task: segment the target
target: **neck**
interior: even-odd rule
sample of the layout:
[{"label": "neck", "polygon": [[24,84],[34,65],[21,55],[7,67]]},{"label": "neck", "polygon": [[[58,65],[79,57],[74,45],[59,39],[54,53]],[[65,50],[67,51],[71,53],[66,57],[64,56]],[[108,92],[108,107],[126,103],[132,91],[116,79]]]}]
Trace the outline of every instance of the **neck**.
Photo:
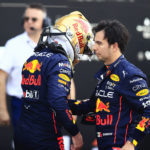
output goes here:
[{"label": "neck", "polygon": [[122,54],[121,52],[117,52],[119,53],[114,53],[114,55],[112,55],[112,57],[104,62],[105,65],[110,65],[116,61]]}]

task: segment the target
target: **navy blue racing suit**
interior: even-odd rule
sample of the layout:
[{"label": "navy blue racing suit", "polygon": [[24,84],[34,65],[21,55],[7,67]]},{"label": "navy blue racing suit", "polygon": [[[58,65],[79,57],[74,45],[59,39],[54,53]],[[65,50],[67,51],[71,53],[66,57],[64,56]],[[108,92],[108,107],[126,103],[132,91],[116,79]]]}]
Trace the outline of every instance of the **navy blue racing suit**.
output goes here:
[{"label": "navy blue racing suit", "polygon": [[70,62],[66,56],[60,53],[55,53],[48,49],[44,49],[39,52],[37,52],[26,61],[23,67],[22,72],[22,87],[24,95],[23,102],[22,111],[20,119],[17,124],[15,131],[15,144],[16,150],[64,150],[63,141],[61,131],[62,126],[73,136],[77,134],[79,131],[72,117],[72,115],[67,102],[67,97],[70,92],[70,86],[72,73],[71,66]]},{"label": "navy blue racing suit", "polygon": [[125,59],[122,54],[115,62],[109,66],[104,66],[96,75],[98,82],[94,92],[90,99],[85,100],[81,101],[77,100],[73,101],[69,100],[69,105],[73,113],[78,115],[85,114],[90,112],[94,112],[96,117],[96,132],[98,144],[98,148],[101,150],[119,150],[126,142],[128,140],[133,143],[136,149],[137,149],[139,141],[142,139],[145,134],[149,133],[150,117],[150,94],[146,80],[145,74],[139,69]]}]

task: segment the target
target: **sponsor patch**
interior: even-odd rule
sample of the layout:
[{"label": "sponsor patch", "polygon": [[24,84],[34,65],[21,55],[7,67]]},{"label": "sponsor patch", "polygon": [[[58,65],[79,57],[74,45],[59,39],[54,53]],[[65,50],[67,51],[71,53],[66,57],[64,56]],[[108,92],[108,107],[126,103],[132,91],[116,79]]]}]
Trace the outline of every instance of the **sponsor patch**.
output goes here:
[{"label": "sponsor patch", "polygon": [[40,64],[39,62],[36,58],[35,60],[33,60],[29,62],[26,61],[23,68],[23,71],[27,70],[28,71],[31,73],[34,73],[36,71],[41,71],[42,61]]},{"label": "sponsor patch", "polygon": [[108,101],[105,105],[98,97],[96,104],[96,112],[97,112],[101,111],[99,112],[105,111],[106,112],[110,112],[109,107],[109,103]]},{"label": "sponsor patch", "polygon": [[111,80],[118,82],[120,81],[120,80],[119,76],[115,74],[111,74],[110,76]]},{"label": "sponsor patch", "polygon": [[65,85],[61,84],[58,84],[58,86],[64,88],[65,91],[68,92],[69,92],[69,87],[68,89]]},{"label": "sponsor patch", "polygon": [[142,103],[143,107],[145,108],[149,106],[150,106],[150,100],[147,101]]},{"label": "sponsor patch", "polygon": [[24,75],[22,75],[22,80],[21,84],[24,85],[29,85],[40,86],[41,84],[41,75],[38,75],[38,78],[35,77],[35,75],[30,75],[26,78],[25,79]]},{"label": "sponsor patch", "polygon": [[140,90],[140,91],[136,93],[136,96],[144,96],[148,94],[149,92],[149,90],[147,89],[142,89],[144,90]]},{"label": "sponsor patch", "polygon": [[71,71],[70,70],[62,69],[62,67],[59,71],[60,73],[64,73],[70,75],[71,75]]},{"label": "sponsor patch", "polygon": [[35,56],[39,56],[43,57],[44,56],[49,58],[50,57],[54,54],[52,53],[44,52],[40,53],[42,52],[37,52],[33,55]]},{"label": "sponsor patch", "polygon": [[70,79],[67,75],[63,74],[59,74],[58,76],[62,79],[69,82],[70,80]]},{"label": "sponsor patch", "polygon": [[108,136],[112,136],[114,134],[112,133],[107,133],[97,132],[97,137],[101,138],[100,137]]},{"label": "sponsor patch", "polygon": [[139,101],[141,101],[150,99],[150,96],[146,97],[144,97],[139,99]]},{"label": "sponsor patch", "polygon": [[139,84],[132,87],[133,92],[134,91],[136,91],[142,88],[145,88],[146,86],[146,84]]},{"label": "sponsor patch", "polygon": [[114,90],[114,87],[117,85],[115,83],[108,81],[107,82],[105,88],[110,90]]},{"label": "sponsor patch", "polygon": [[98,114],[96,116],[96,125],[101,126],[105,126],[112,125],[113,119],[113,115],[107,115],[105,118],[102,114],[102,116]]},{"label": "sponsor patch", "polygon": [[33,90],[27,90],[25,91],[24,92],[24,98],[37,99],[39,99],[39,91],[35,90],[31,91]]},{"label": "sponsor patch", "polygon": [[96,92],[95,96],[105,97],[106,99],[106,97],[111,98],[113,98],[114,92],[110,91],[107,92],[103,90],[96,90]]},{"label": "sponsor patch", "polygon": [[67,82],[66,82],[62,80],[58,79],[58,82],[63,84],[66,85],[67,85]]},{"label": "sponsor patch", "polygon": [[59,63],[59,65],[58,63],[59,67],[66,67],[70,69],[71,69],[71,65],[68,63]]},{"label": "sponsor patch", "polygon": [[136,127],[136,129],[140,130],[140,131],[144,132],[147,121],[148,123],[149,118],[142,117],[142,119]]},{"label": "sponsor patch", "polygon": [[135,78],[137,79],[130,80],[130,84],[131,83],[137,82],[143,80],[143,78]]}]

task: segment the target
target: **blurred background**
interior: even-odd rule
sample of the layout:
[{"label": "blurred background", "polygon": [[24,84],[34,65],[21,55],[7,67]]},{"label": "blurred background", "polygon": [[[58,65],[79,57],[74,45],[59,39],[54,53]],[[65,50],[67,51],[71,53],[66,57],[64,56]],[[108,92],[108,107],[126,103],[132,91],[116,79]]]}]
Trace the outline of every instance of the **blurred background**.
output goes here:
[{"label": "blurred background", "polygon": [[[137,66],[147,75],[148,79],[148,83],[150,86],[150,70],[148,69],[150,66],[150,0],[35,0],[41,3],[46,6],[48,11],[48,15],[51,19],[53,25],[56,19],[72,11],[76,10],[81,11],[90,22],[94,25],[102,19],[117,19],[126,25],[131,35],[130,39],[129,44],[125,53],[125,57],[131,62]],[[0,0],[0,56],[3,51],[3,47],[6,41],[12,37],[23,32],[23,28],[21,25],[21,20],[26,4],[29,4],[36,1],[31,0]],[[77,98],[86,98],[90,96],[95,86],[96,81],[93,77],[95,73],[99,70],[102,65],[102,63],[95,60],[90,61],[86,59],[82,61],[75,67],[75,73],[74,77],[76,86],[76,90]],[[94,148],[95,130],[93,126],[86,126],[80,124],[79,126],[83,135],[84,141],[84,146],[82,150],[91,150]],[[11,145],[12,133],[13,132],[11,127],[0,127],[0,150],[10,150]],[[143,142],[140,146],[140,150],[149,150],[150,146],[148,142],[150,141],[150,136],[147,136]],[[80,116],[78,119],[78,123],[80,123]],[[8,99],[8,106],[9,104],[9,97]]]}]

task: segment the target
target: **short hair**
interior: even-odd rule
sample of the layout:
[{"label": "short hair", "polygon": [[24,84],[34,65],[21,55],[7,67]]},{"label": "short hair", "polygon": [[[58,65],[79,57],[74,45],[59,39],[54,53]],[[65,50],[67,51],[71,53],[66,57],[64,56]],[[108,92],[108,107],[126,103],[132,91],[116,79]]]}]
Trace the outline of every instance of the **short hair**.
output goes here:
[{"label": "short hair", "polygon": [[128,43],[129,37],[130,36],[128,31],[126,27],[120,22],[117,20],[104,20],[100,21],[94,28],[93,26],[93,31],[94,35],[98,32],[104,30],[105,35],[104,38],[107,39],[107,40],[110,45],[115,43],[116,42],[117,42],[121,51],[121,52],[125,52],[124,51]]},{"label": "short hair", "polygon": [[38,9],[44,12],[44,18],[48,17],[47,16],[47,9],[40,3],[33,3],[29,5],[25,8],[27,9],[30,8],[34,9]]}]

